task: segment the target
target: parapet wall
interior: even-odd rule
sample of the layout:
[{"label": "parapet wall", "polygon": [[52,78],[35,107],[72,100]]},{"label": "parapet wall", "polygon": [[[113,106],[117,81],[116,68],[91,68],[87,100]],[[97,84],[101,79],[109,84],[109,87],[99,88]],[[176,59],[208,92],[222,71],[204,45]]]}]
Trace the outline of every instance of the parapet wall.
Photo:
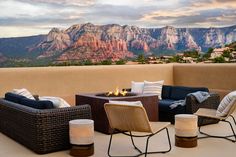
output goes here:
[{"label": "parapet wall", "polygon": [[22,68],[0,68],[0,96],[3,97],[5,92],[10,91],[15,88],[28,88],[32,93],[47,96],[56,96],[63,97],[72,104],[74,104],[74,98],[76,93],[103,92],[111,91],[117,87],[121,88],[129,88],[131,85],[131,81],[141,81],[145,80],[152,81],[165,80],[165,84],[189,86],[201,86],[208,87],[210,90],[218,92],[223,96],[230,91],[236,89],[236,64],[165,64],[159,65],[125,65],[103,66],[89,66],[55,67]]},{"label": "parapet wall", "polygon": [[219,93],[221,96],[221,98],[226,94],[231,91],[236,89],[236,64],[231,63],[233,64],[174,64],[173,68],[173,72],[174,84],[176,85],[197,86],[202,86],[207,87],[212,91]]},{"label": "parapet wall", "polygon": [[35,94],[51,96],[59,96],[64,98],[72,104],[74,104],[74,95],[77,93],[82,92],[80,93],[109,91],[113,90],[117,87],[121,88],[129,88],[131,85],[131,81],[142,81],[146,80],[150,81],[165,80],[165,84],[173,84],[173,65],[115,65],[113,66],[82,66],[60,67],[49,67],[27,68],[4,68],[0,69],[0,95],[3,96],[5,92],[10,91],[15,88],[26,88],[30,91]]}]

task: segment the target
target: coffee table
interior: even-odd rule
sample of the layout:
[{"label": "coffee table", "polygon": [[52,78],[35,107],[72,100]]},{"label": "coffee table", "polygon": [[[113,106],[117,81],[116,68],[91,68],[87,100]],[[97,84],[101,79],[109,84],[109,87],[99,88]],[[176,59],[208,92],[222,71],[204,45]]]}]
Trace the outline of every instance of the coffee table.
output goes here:
[{"label": "coffee table", "polygon": [[75,100],[76,98],[76,105],[90,104],[92,112],[92,117],[94,121],[94,124],[95,130],[104,133],[109,134],[111,133],[111,129],[104,109],[104,104],[108,102],[110,101],[108,100],[127,101],[141,101],[147,113],[148,117],[150,121],[158,121],[158,116],[159,118],[158,111],[158,96],[154,94],[138,94],[134,96],[113,97],[107,97],[99,96],[97,95],[102,95],[102,93],[91,93],[87,94],[77,94]]}]

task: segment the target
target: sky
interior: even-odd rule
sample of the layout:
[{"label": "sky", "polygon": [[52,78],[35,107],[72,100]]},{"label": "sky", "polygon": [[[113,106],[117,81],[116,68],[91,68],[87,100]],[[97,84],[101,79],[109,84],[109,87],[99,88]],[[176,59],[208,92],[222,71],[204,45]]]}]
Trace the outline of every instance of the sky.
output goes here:
[{"label": "sky", "polygon": [[91,23],[100,25],[107,24],[133,25],[148,28],[160,28],[168,25],[180,28],[185,27],[189,28],[194,27],[221,27],[235,25],[236,23],[236,0],[0,0],[0,37],[14,37],[35,35],[42,34],[46,34],[54,27],[65,29],[75,24]]}]

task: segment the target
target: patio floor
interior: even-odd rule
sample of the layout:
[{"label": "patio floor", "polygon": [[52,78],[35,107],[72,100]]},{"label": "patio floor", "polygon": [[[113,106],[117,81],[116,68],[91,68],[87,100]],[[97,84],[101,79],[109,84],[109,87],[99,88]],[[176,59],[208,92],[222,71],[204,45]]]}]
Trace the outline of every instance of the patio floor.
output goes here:
[{"label": "patio floor", "polygon": [[[164,154],[159,154],[149,155],[147,156],[170,157],[220,157],[230,157],[235,156],[236,152],[236,144],[226,140],[222,139],[215,139],[211,138],[198,140],[198,146],[194,148],[180,148],[175,146],[174,137],[174,127],[172,124],[169,128],[172,146],[172,150],[168,153]],[[0,156],[3,157],[40,157],[69,157],[69,151],[63,151],[42,155],[38,155],[4,135],[0,132]],[[125,155],[128,153],[135,154],[136,152],[132,150],[130,139],[123,135],[119,134],[114,136],[114,140],[113,147],[112,151],[114,155]],[[109,140],[109,136],[95,131],[95,152],[94,157],[107,157],[107,149]],[[160,149],[167,149],[167,145],[168,146],[165,132],[164,132],[151,138],[150,145],[150,150]],[[226,128],[224,123],[220,122],[222,123],[207,126],[202,129],[209,132],[217,134],[225,134],[230,132],[227,126]],[[144,139],[135,139],[136,144],[144,149]]]}]

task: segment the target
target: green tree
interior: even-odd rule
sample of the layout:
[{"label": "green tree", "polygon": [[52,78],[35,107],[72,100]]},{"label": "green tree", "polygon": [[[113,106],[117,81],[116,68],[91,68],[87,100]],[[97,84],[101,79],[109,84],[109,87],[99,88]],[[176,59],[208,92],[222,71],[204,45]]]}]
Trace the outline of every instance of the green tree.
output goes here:
[{"label": "green tree", "polygon": [[231,51],[229,50],[224,50],[222,56],[225,57],[230,58],[231,56]]},{"label": "green tree", "polygon": [[174,57],[168,60],[171,62],[183,63],[181,62],[183,61],[181,56],[175,55],[177,56],[172,56]]},{"label": "green tree", "polygon": [[212,53],[214,49],[211,47],[209,48],[208,49],[207,54],[211,54]]},{"label": "green tree", "polygon": [[139,64],[145,64],[146,60],[144,55],[143,54],[139,54],[141,55],[138,55],[137,62],[138,60]]},{"label": "green tree", "polygon": [[226,62],[224,57],[222,56],[218,57],[217,57],[213,59],[213,62],[216,63],[225,63]]},{"label": "green tree", "polygon": [[214,49],[210,47],[206,53],[202,55],[202,60],[206,60],[210,58],[211,54],[212,53]]},{"label": "green tree", "polygon": [[111,65],[112,63],[112,61],[110,60],[104,60],[100,63],[103,65]]},{"label": "green tree", "polygon": [[191,51],[186,51],[184,52],[184,56],[187,57],[198,58],[200,56],[198,52],[199,51],[193,50]]},{"label": "green tree", "polygon": [[122,65],[126,64],[126,61],[122,59],[117,61],[114,63],[117,65]]},{"label": "green tree", "polygon": [[93,65],[93,64],[91,60],[87,60],[82,63],[85,65]]}]

